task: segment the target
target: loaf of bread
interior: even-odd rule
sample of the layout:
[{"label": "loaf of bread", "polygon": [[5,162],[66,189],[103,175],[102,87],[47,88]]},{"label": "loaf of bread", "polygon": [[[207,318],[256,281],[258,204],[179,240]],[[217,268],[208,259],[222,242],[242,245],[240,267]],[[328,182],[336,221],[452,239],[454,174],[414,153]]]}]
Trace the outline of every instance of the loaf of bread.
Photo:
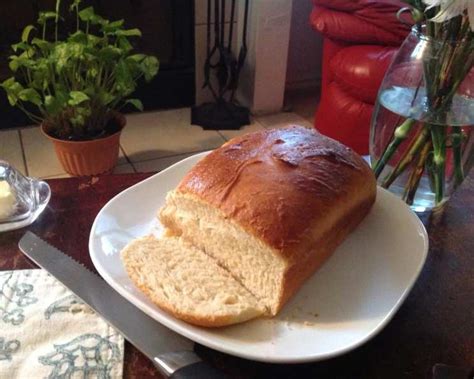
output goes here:
[{"label": "loaf of bread", "polygon": [[[164,207],[159,211],[159,217],[166,230],[166,238],[179,238],[197,249],[197,253],[209,256],[256,299],[266,315],[275,316],[285,303],[312,274],[326,261],[336,248],[367,214],[375,200],[376,182],[371,170],[361,157],[348,148],[310,129],[296,126],[282,129],[266,130],[234,138],[202,159],[183,179],[176,189],[168,193]],[[156,304],[181,318],[193,322],[192,318],[186,316],[186,311],[165,304],[160,300]],[[259,316],[257,307],[249,301],[244,302],[247,315]],[[151,286],[162,286],[162,276],[158,274]],[[249,319],[246,317],[226,318],[231,321]],[[224,284],[220,291],[227,294],[230,290]],[[189,260],[195,259],[193,254],[186,258],[184,253],[177,253]],[[199,324],[213,327],[213,321]],[[213,281],[214,275],[209,273],[209,281]],[[226,324],[221,322],[214,326]]]}]

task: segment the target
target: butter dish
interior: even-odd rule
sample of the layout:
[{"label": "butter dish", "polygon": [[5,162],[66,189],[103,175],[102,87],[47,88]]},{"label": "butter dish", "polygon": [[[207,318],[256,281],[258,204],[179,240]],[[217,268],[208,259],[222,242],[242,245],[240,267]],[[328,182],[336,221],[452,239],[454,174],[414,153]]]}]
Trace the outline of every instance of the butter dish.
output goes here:
[{"label": "butter dish", "polygon": [[24,227],[33,223],[45,208],[50,200],[51,193],[49,185],[45,182],[34,178],[27,177],[17,170],[6,161],[0,160],[0,232],[7,231]]}]

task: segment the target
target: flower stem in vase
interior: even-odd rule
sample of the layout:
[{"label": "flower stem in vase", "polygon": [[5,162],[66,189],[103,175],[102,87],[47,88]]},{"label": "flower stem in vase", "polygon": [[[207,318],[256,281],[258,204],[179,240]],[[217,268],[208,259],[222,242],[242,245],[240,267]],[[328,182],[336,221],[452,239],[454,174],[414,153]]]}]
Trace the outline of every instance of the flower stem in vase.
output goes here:
[{"label": "flower stem in vase", "polygon": [[462,130],[460,126],[453,126],[452,129],[451,140],[453,153],[454,171],[455,181],[454,183],[455,187],[459,186],[463,182],[464,178],[464,173],[462,161],[462,151],[463,135]]},{"label": "flower stem in vase", "polygon": [[382,184],[382,188],[388,188],[398,176],[402,173],[418,154],[419,152],[425,144],[430,134],[429,128],[425,126],[419,130],[417,134],[413,139],[412,143],[391,173],[385,178]]},{"label": "flower stem in vase", "polygon": [[373,169],[376,177],[378,178],[383,169],[392,156],[396,151],[398,147],[407,137],[412,127],[416,124],[416,120],[408,118],[401,124],[394,131],[392,140],[388,146],[385,150],[382,156],[375,164]]},{"label": "flower stem in vase", "polygon": [[412,205],[418,188],[421,177],[425,168],[425,164],[429,156],[432,146],[431,141],[427,141],[422,148],[417,161],[416,165],[411,173],[408,181],[403,195],[403,199],[408,205]]},{"label": "flower stem in vase", "polygon": [[434,169],[433,173],[434,183],[435,200],[436,204],[440,204],[443,199],[444,193],[445,173],[446,153],[446,126],[440,125],[431,125],[431,132],[433,147],[433,157]]}]

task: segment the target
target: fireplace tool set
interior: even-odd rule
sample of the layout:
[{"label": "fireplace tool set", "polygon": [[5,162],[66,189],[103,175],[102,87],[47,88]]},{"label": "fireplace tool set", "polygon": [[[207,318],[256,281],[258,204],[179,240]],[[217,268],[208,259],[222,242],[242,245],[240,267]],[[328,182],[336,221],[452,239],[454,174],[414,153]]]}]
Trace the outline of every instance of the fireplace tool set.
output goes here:
[{"label": "fireplace tool set", "polygon": [[[242,41],[238,55],[234,54],[232,50],[236,4],[235,0],[230,0],[230,21],[227,34],[225,30],[226,24],[225,20],[227,0],[208,0],[207,9],[207,52],[204,67],[204,82],[201,88],[208,88],[212,94],[214,100],[191,108],[191,123],[210,130],[223,129],[238,129],[242,126],[250,124],[249,109],[238,104],[235,99],[235,93],[239,84],[239,77],[247,55],[247,33],[249,0],[245,0]],[[211,27],[214,32],[213,41],[211,45]],[[214,23],[211,14],[212,8],[214,11]]]}]

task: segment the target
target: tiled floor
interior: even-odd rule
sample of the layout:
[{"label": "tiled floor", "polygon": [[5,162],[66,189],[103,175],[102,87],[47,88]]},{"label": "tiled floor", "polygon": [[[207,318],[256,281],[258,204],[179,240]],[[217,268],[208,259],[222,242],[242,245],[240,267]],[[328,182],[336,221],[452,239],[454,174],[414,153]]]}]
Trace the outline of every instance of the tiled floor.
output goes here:
[{"label": "tiled floor", "polygon": [[[205,131],[198,126],[190,125],[190,108],[177,109],[155,112],[127,115],[127,125],[121,136],[121,151],[118,165],[115,170],[116,173],[159,171],[176,162],[194,153],[216,148],[229,139],[240,134],[272,127],[280,127],[290,124],[299,124],[309,127],[313,126],[311,120],[294,113],[283,113],[267,116],[256,117],[251,124],[237,131]],[[37,126],[18,130],[0,131],[0,158],[8,161],[24,173],[30,176],[44,178],[68,177],[57,160],[52,144],[43,136]]]}]

